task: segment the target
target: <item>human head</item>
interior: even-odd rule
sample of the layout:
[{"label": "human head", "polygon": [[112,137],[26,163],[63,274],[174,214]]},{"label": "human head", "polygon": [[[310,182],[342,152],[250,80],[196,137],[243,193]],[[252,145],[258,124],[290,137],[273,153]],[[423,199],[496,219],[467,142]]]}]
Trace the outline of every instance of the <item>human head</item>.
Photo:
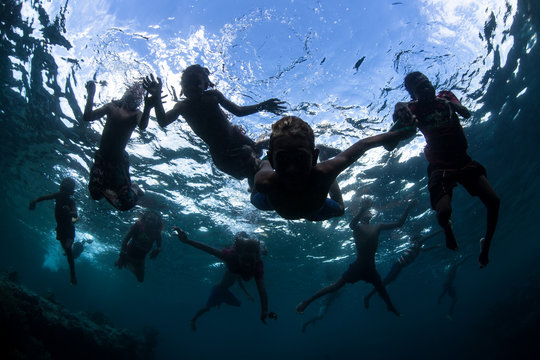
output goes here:
[{"label": "human head", "polygon": [[60,192],[71,195],[73,194],[75,189],[76,183],[74,179],[70,178],[65,178],[61,181],[60,188]]},{"label": "human head", "polygon": [[195,97],[199,95],[204,91],[209,88],[214,87],[214,84],[210,81],[209,77],[210,71],[206,68],[197,64],[188,66],[182,73],[181,82],[182,92],[189,98]]},{"label": "human head", "polygon": [[129,85],[121,99],[116,101],[117,106],[122,106],[132,111],[137,110],[142,103],[142,101],[144,94],[144,89],[141,82],[137,81],[130,85]]},{"label": "human head", "polygon": [[260,242],[257,240],[248,236],[247,233],[242,231],[236,234],[234,238],[234,247],[238,256],[238,259],[241,267],[245,269],[250,269],[254,267],[257,259],[260,259]]},{"label": "human head", "polygon": [[435,98],[435,89],[427,77],[421,72],[415,71],[407,74],[404,80],[404,86],[411,96],[413,100],[431,100]]},{"label": "human head", "polygon": [[294,177],[301,177],[309,173],[312,167],[316,165],[319,151],[314,145],[314,134],[312,129],[308,124],[298,117],[294,116],[285,116],[272,125],[272,130],[269,145],[268,158],[272,166],[280,175]]},{"label": "human head", "polygon": [[163,227],[163,221],[161,216],[153,211],[148,210],[144,212],[143,212],[139,219],[139,221],[144,227],[146,229],[150,231],[157,231],[161,232],[161,231]]}]

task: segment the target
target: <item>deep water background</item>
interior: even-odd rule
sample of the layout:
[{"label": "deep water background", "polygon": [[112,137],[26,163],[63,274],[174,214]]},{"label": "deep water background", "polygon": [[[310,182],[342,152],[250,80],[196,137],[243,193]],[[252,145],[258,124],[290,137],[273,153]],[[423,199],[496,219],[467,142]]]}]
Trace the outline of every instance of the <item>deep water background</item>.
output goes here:
[{"label": "deep water background", "polygon": [[[222,10],[216,6],[170,4],[170,19],[150,10],[144,17],[122,2],[82,5],[77,3],[21,2],[6,0],[1,5],[0,85],[1,217],[0,268],[18,271],[22,284],[39,293],[53,292],[58,301],[74,311],[101,311],[117,326],[140,332],[147,325],[159,330],[158,359],[260,358],[267,359],[415,358],[419,359],[540,358],[540,268],[537,258],[540,248],[537,232],[540,164],[538,160],[540,51],[537,44],[540,5],[535,1],[481,2],[482,22],[463,12],[458,25],[434,12],[438,2],[369,3],[362,8],[350,4],[301,1],[259,6],[243,4]],[[371,289],[365,282],[347,286],[323,320],[302,334],[301,323],[318,313],[317,301],[301,316],[293,311],[297,303],[342,273],[354,258],[348,212],[341,220],[319,223],[285,221],[270,213],[260,213],[250,206],[245,184],[228,177],[213,167],[204,145],[182,120],[162,131],[153,120],[146,134],[134,133],[129,147],[132,179],[141,184],[165,220],[164,250],[155,261],[148,260],[145,283],[138,284],[132,274],[113,267],[122,238],[142,209],[119,214],[109,204],[90,200],[86,187],[89,168],[99,139],[102,124],[86,125],[79,121],[85,98],[84,82],[94,76],[99,81],[97,105],[121,95],[127,81],[152,72],[164,77],[168,99],[172,99],[183,67],[195,62],[209,67],[219,90],[241,105],[278,97],[288,101],[290,112],[311,122],[319,141],[342,149],[359,138],[387,130],[394,102],[407,99],[401,81],[408,70],[423,70],[439,88],[451,88],[473,112],[472,120],[464,122],[472,157],[487,167],[489,180],[501,198],[500,218],[487,269],[478,270],[478,240],[484,233],[485,211],[479,200],[459,188],[455,191],[453,221],[460,248],[458,255],[443,248],[421,255],[387,290],[403,316],[396,319],[376,296],[369,311],[363,308],[362,297]],[[386,274],[411,233],[437,230],[434,214],[429,209],[422,136],[406,146],[391,153],[374,149],[339,178],[347,205],[354,205],[356,195],[372,196],[377,214],[373,221],[390,221],[400,216],[405,198],[419,199],[403,229],[382,235],[377,264],[381,275]],[[258,301],[250,303],[237,288],[233,290],[243,302],[241,308],[221,307],[200,318],[198,332],[189,330],[189,319],[205,302],[211,286],[219,280],[224,267],[208,255],[179,243],[167,232],[174,224],[183,227],[191,237],[218,247],[227,246],[234,232],[245,230],[264,240],[270,253],[265,258],[265,278],[271,309],[280,319],[261,325]],[[82,219],[77,224],[77,240],[94,239],[76,263],[79,285],[70,287],[66,262],[55,239],[53,202],[39,203],[34,213],[27,210],[29,200],[57,190],[61,177],[69,175],[79,182],[75,199]],[[458,270],[456,285],[459,298],[453,322],[446,318],[449,300],[437,305],[447,265],[466,253],[474,256]],[[276,117],[268,113],[231,121],[242,124],[254,138],[267,134]],[[455,33],[443,43],[431,37],[442,24]],[[86,26],[76,20],[86,10]],[[255,296],[255,285],[250,283],[247,289]],[[443,245],[442,236],[430,241]]]}]

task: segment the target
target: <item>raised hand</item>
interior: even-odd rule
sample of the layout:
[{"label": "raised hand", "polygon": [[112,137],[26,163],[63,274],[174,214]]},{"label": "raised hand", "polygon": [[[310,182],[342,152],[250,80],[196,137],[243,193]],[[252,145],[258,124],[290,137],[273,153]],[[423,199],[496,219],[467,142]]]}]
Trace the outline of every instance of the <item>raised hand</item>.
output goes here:
[{"label": "raised hand", "polygon": [[181,229],[178,227],[174,226],[173,229],[174,232],[175,230],[177,237],[178,235],[179,240],[184,243],[187,242],[188,238],[186,233]]},{"label": "raised hand", "polygon": [[90,80],[86,82],[85,86],[87,90],[87,94],[90,96],[93,96],[95,93],[96,89],[96,85],[95,81],[91,80]]},{"label": "raised hand", "polygon": [[155,98],[160,98],[161,96],[162,85],[162,81],[160,77],[155,78],[153,74],[149,74],[151,75],[145,77],[143,80],[143,88]]},{"label": "raised hand", "polygon": [[261,109],[275,114],[278,115],[282,114],[286,109],[287,108],[283,105],[287,102],[283,101],[280,101],[280,100],[276,98],[272,98],[263,102],[261,105]]}]

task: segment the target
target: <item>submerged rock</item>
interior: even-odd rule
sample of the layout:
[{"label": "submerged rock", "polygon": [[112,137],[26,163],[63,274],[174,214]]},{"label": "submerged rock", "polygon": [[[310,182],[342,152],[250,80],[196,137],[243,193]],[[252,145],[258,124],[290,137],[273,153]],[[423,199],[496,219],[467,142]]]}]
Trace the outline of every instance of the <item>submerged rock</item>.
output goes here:
[{"label": "submerged rock", "polygon": [[156,344],[155,336],[139,336],[125,330],[120,330],[105,324],[98,324],[81,313],[72,313],[61,305],[50,301],[30,291],[11,281],[6,274],[0,274],[0,344],[0,359],[98,359],[133,360],[153,358],[153,349]]}]

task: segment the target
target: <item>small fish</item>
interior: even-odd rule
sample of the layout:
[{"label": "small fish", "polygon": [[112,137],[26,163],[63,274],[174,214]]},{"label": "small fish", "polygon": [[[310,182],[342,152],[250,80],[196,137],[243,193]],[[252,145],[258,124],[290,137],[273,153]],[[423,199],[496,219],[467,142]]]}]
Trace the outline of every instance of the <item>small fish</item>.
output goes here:
[{"label": "small fish", "polygon": [[364,56],[361,58],[355,63],[354,68],[357,72],[358,70],[358,69],[365,59],[365,56]]},{"label": "small fish", "polygon": [[395,2],[390,5],[401,5],[404,3],[400,2]]},{"label": "small fish", "polygon": [[320,63],[321,66],[326,60],[326,57],[324,57]]}]

